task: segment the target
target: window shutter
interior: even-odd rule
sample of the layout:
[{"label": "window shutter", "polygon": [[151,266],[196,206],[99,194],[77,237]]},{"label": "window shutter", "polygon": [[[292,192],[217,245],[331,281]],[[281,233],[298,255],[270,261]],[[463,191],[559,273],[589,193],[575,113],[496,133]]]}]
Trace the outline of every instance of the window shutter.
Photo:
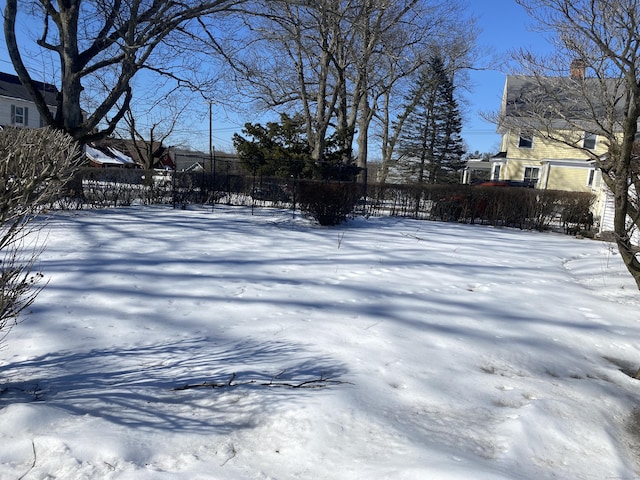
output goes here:
[{"label": "window shutter", "polygon": [[15,105],[11,105],[11,124],[14,125],[15,125]]},{"label": "window shutter", "polygon": [[26,127],[28,127],[29,123],[28,122],[28,107],[24,107],[24,121],[23,125]]}]

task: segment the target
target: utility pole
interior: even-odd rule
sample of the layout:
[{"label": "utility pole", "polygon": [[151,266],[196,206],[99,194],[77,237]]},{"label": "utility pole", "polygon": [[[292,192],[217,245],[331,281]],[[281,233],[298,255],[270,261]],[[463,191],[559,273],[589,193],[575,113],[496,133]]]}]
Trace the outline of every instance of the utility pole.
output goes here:
[{"label": "utility pole", "polygon": [[211,191],[213,195],[212,201],[212,205],[216,204],[215,203],[216,196],[215,187],[216,189],[215,180],[215,170],[213,158],[214,158],[213,151],[213,146],[212,123],[212,107],[213,101],[209,101],[209,155],[211,174]]}]

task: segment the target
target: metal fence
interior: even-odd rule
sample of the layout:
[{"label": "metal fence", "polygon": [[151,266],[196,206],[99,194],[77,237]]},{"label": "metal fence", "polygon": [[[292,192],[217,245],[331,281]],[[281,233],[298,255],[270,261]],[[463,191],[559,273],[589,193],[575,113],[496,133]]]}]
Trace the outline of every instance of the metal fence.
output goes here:
[{"label": "metal fence", "polygon": [[[381,185],[364,183],[362,187],[363,196],[356,205],[353,215],[376,216],[388,215],[421,219],[485,224],[541,230],[563,228],[567,231],[588,231],[593,223],[590,212],[593,196],[587,193],[551,191],[526,188],[504,187],[475,187],[464,185]],[[302,182],[294,178],[288,179],[237,174],[226,171],[177,172],[156,170],[83,168],[57,199],[57,208],[78,208],[112,207],[137,204],[169,204],[177,208],[184,208],[190,204],[220,204],[258,207],[297,208],[298,191]]]}]

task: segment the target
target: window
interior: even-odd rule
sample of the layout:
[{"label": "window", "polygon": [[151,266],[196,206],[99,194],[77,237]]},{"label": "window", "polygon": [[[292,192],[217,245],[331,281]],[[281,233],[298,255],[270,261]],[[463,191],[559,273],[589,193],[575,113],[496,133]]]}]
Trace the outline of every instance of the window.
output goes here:
[{"label": "window", "polygon": [[540,169],[537,167],[525,167],[524,180],[524,182],[535,184],[536,184],[539,178],[539,173]]},{"label": "window", "polygon": [[583,142],[583,148],[591,150],[594,150],[596,146],[597,137],[598,136],[592,133],[586,132],[584,133]]},{"label": "window", "polygon": [[530,132],[521,132],[519,138],[518,147],[521,148],[532,148],[533,140],[533,134]]},{"label": "window", "polygon": [[493,167],[492,180],[499,180],[500,177],[501,165],[498,164]]},{"label": "window", "polygon": [[595,169],[590,169],[588,173],[587,186],[593,186],[595,175]]},{"label": "window", "polygon": [[17,125],[28,126],[28,108],[19,106],[11,105],[11,121],[12,125]]}]

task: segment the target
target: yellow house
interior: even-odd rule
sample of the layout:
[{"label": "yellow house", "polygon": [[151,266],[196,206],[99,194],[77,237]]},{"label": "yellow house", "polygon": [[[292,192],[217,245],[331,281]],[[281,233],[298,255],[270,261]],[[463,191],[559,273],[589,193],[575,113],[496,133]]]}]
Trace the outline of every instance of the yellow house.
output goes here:
[{"label": "yellow house", "polygon": [[[563,129],[561,123],[557,121],[558,127],[549,137],[534,133],[533,129],[527,127],[527,121],[521,121],[523,113],[521,100],[539,81],[525,76],[508,76],[505,83],[500,115],[501,120],[497,131],[502,135],[500,151],[492,160],[491,180],[504,180],[524,182],[540,189],[548,189],[591,192],[595,183],[599,183],[593,161],[585,149],[598,156],[607,153],[607,147],[602,138],[586,130],[577,132],[573,124],[571,129]],[[562,142],[547,137],[562,138]],[[521,123],[521,127],[513,126]]]},{"label": "yellow house", "polygon": [[[589,79],[584,79],[584,69],[578,72],[572,71],[571,76],[543,79],[524,76],[507,76],[505,83],[497,131],[502,135],[500,152],[491,159],[491,179],[497,181],[507,181],[540,189],[560,190],[593,193],[596,198],[593,208],[594,218],[601,231],[609,229],[612,216],[612,197],[606,188],[593,158],[607,154],[608,147],[604,138],[594,133],[597,129],[590,125],[589,120],[581,121],[579,117],[586,107],[567,94],[580,81],[587,91]],[[545,93],[555,96],[552,101],[547,99],[549,104],[557,105],[559,97],[566,96],[567,112],[561,112],[545,106]],[[592,110],[585,112],[584,118],[593,117]],[[543,89],[539,86],[545,81],[549,83]],[[589,104],[591,110],[595,104]]]}]

